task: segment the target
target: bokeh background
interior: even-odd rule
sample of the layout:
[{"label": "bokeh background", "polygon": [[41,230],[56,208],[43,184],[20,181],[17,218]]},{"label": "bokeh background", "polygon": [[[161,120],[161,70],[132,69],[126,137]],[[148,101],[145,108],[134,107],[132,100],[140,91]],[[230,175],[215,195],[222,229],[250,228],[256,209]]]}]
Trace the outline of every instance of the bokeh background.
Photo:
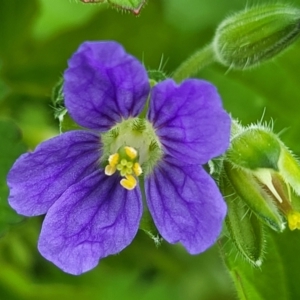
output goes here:
[{"label": "bokeh background", "polygon": [[[216,27],[228,14],[258,3],[245,0],[149,0],[139,17],[115,11],[104,5],[87,5],[74,0],[0,0],[0,235],[0,300],[90,299],[95,300],[136,299],[209,300],[236,299],[236,292],[219,251],[227,241],[222,241],[201,255],[191,256],[179,245],[169,245],[165,242],[158,248],[144,232],[139,232],[133,243],[120,254],[103,259],[97,268],[80,276],[72,276],[64,273],[42,257],[35,249],[43,217],[24,219],[16,215],[7,205],[8,191],[5,180],[7,172],[16,158],[22,153],[33,148],[42,141],[58,134],[58,124],[53,115],[51,92],[67,65],[67,60],[82,42],[88,40],[115,40],[123,44],[127,51],[137,57],[150,69],[157,69],[161,65],[167,74],[171,74],[179,64],[195,51],[211,41]],[[300,41],[275,60],[249,71],[232,71],[215,63],[200,72],[199,77],[212,81],[218,88],[227,110],[246,125],[261,119],[268,121],[273,120],[275,133],[283,131],[281,138],[299,157],[300,107]],[[299,278],[296,271],[299,267],[300,236],[298,232],[272,236],[266,255],[266,265],[275,265],[280,262],[280,255],[286,258],[281,271],[285,274],[284,280],[279,273],[269,275],[278,278],[274,281],[276,293],[276,280],[282,284],[282,280],[287,282],[283,292],[273,299],[297,299],[300,293],[295,280]],[[250,280],[258,280],[265,267],[260,270],[250,271]],[[272,257],[272,247],[278,247],[277,258]],[[272,299],[257,295],[250,299]],[[300,6],[300,0],[293,0],[293,4]],[[240,256],[233,263],[242,264]]]}]

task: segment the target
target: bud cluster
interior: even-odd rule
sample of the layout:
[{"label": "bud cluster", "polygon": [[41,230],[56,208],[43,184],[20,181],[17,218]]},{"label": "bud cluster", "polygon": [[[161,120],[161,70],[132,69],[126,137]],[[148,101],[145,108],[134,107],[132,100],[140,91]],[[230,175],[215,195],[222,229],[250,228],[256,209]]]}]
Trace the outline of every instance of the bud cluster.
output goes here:
[{"label": "bud cluster", "polygon": [[260,125],[252,125],[246,128],[235,122],[233,123],[231,145],[227,152],[223,162],[223,170],[220,180],[220,186],[227,200],[228,208],[228,213],[226,221],[228,230],[232,239],[240,251],[249,261],[258,266],[261,264],[261,257],[263,253],[264,244],[263,227],[265,225],[278,232],[282,232],[285,228],[286,221],[290,230],[300,229],[300,166],[298,162],[276,134],[273,133],[270,128]]}]

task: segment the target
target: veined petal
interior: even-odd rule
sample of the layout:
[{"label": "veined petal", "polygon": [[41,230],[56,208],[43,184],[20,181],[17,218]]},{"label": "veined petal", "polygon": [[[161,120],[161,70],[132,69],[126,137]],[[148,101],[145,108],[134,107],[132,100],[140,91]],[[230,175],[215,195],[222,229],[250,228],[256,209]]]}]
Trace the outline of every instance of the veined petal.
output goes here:
[{"label": "veined petal", "polygon": [[201,164],[205,163],[212,158],[221,154],[229,147],[231,121],[229,116],[222,107],[220,98],[214,86],[207,82],[194,79],[189,79],[178,85],[172,80],[167,80],[158,84],[153,88],[149,108],[148,118],[152,122],[161,141],[165,148],[165,153],[189,164],[197,163]]},{"label": "veined petal", "polygon": [[7,177],[7,182],[10,189],[9,204],[20,214],[28,216],[34,216],[46,213],[51,205],[64,193],[66,189],[86,176],[98,168],[98,161],[100,157],[100,138],[95,134],[85,131],[71,131],[55,137],[40,144],[33,152],[24,154],[15,162]]},{"label": "veined petal", "polygon": [[142,64],[137,59],[126,53],[122,46],[115,42],[85,42],[79,48],[69,61],[69,66],[64,75],[64,88],[65,104],[72,118],[81,126],[102,131],[106,130],[122,120],[122,118],[135,117],[142,111],[148,96],[150,88],[146,71]]},{"label": "veined petal", "polygon": [[108,255],[117,253],[130,244],[137,232],[142,212],[141,194],[139,189],[128,191],[120,186],[118,175],[106,176],[102,171],[97,171],[78,183],[70,187],[49,210],[44,221],[38,245],[39,250],[44,257],[52,262],[66,272],[76,275],[87,271],[95,267],[100,259]]},{"label": "veined petal", "polygon": [[226,205],[214,181],[200,166],[194,165],[182,166],[176,165],[170,160],[164,159],[154,170],[152,174],[146,179],[145,188],[148,207],[156,226],[162,237],[170,243],[182,243],[189,253],[196,254],[202,252],[215,243],[216,240],[221,231],[222,223],[226,213]]}]

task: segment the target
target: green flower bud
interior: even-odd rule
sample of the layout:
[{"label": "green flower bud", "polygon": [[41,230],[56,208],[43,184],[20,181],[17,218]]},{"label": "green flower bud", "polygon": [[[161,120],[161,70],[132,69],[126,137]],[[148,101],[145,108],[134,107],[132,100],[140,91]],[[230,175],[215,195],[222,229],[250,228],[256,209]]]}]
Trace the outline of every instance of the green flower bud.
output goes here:
[{"label": "green flower bud", "polygon": [[277,3],[254,7],[237,13],[232,15],[222,22],[217,29],[213,42],[213,47],[217,60],[224,65],[236,69],[241,69],[250,68],[258,64],[274,57],[283,51],[297,39],[300,33],[300,10],[284,4]]},{"label": "green flower bud", "polygon": [[224,175],[233,190],[242,201],[255,213],[257,217],[274,230],[281,231],[285,228],[285,217],[291,230],[300,229],[300,168],[299,164],[288,149],[274,133],[269,128],[258,125],[254,125],[247,128],[243,128],[238,124],[234,124],[232,140],[231,145],[226,155],[223,165]]}]

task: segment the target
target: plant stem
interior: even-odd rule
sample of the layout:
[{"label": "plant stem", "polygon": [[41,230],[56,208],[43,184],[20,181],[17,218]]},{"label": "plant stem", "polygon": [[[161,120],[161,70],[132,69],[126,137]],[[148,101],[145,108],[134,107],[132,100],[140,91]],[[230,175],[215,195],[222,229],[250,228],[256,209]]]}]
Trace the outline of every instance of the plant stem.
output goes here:
[{"label": "plant stem", "polygon": [[175,71],[173,75],[173,79],[177,82],[180,82],[185,79],[191,76],[196,74],[199,70],[203,68],[207,65],[214,62],[215,60],[215,55],[211,44],[199,50],[189,58],[180,65]]}]

